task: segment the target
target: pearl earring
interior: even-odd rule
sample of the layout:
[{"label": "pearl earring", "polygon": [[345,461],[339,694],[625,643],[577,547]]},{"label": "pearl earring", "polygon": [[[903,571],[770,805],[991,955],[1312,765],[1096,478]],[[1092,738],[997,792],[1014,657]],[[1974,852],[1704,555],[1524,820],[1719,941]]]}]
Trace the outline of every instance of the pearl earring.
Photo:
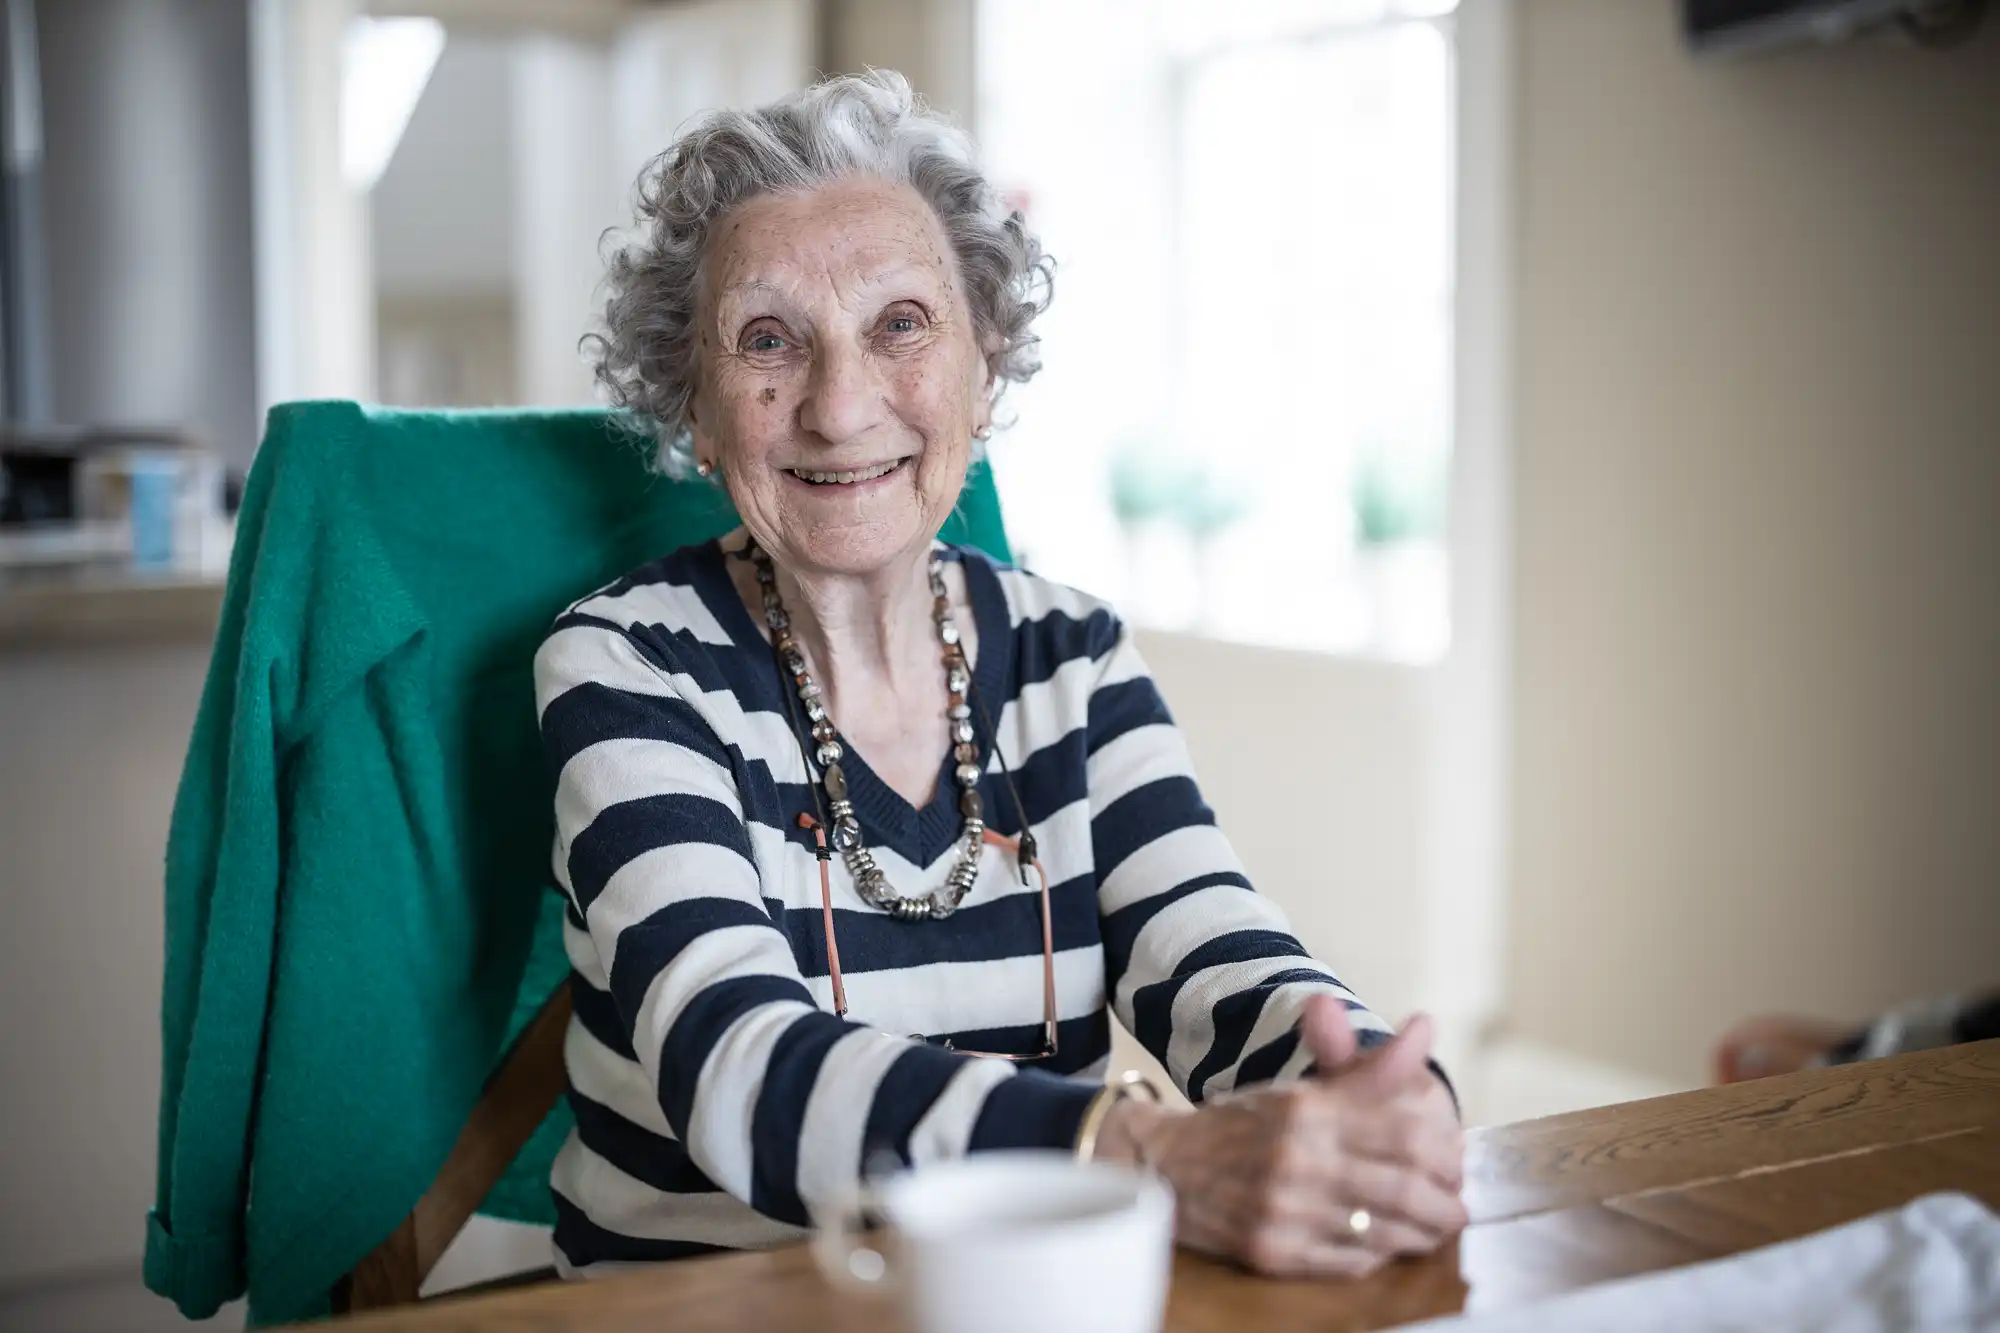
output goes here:
[{"label": "pearl earring", "polygon": [[989,426],[982,426],[973,432],[974,438],[983,441],[990,439],[993,429]]},{"label": "pearl earring", "polygon": [[714,464],[706,459],[699,459],[695,469],[699,477],[706,479],[711,478],[715,470]]}]

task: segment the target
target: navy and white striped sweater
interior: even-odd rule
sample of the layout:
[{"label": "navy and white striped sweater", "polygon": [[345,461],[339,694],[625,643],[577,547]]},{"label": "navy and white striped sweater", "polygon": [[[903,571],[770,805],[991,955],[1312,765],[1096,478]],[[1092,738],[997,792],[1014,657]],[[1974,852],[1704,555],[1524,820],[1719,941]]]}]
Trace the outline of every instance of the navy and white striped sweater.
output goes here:
[{"label": "navy and white striped sweater", "polygon": [[[576,1008],[565,1049],[577,1129],[554,1165],[558,1255],[566,1274],[801,1237],[813,1205],[848,1193],[866,1158],[885,1150],[915,1164],[1008,1146],[1068,1146],[1108,1059],[1110,1009],[1195,1100],[1247,1083],[1295,1077],[1308,1063],[1295,1031],[1303,1002],[1318,991],[1342,997],[1364,1042],[1388,1030],[1297,942],[1276,906],[1254,893],[1196,786],[1183,741],[1122,623],[1097,600],[957,548],[978,637],[973,677],[1031,822],[1052,890],[1060,1053],[1036,1065],[984,1059],[909,1038],[915,1032],[978,1051],[1036,1051],[1043,1010],[1039,903],[993,847],[960,911],[944,921],[899,922],[860,901],[840,860],[832,862],[834,915],[850,1017],[833,1016],[816,860],[796,815],[814,808],[771,649],[732,585],[721,547],[712,542],[672,553],[578,603],[559,619],[536,659],[537,708],[557,783],[555,877],[571,900],[567,938]],[[915,811],[852,753],[843,764],[866,839],[892,885],[942,884],[960,824],[947,773],[930,805]],[[982,734],[983,804],[992,828],[1018,835],[1019,816]]]}]

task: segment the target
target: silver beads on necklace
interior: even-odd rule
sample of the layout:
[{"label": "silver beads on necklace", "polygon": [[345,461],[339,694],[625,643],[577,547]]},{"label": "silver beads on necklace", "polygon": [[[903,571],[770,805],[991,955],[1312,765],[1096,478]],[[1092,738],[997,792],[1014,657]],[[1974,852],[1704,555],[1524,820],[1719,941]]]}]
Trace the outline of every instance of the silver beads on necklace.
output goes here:
[{"label": "silver beads on necklace", "polygon": [[773,644],[803,706],[826,800],[830,845],[843,856],[859,895],[867,902],[903,921],[942,919],[955,911],[976,883],[985,837],[982,802],[977,789],[982,775],[979,749],[967,700],[971,679],[959,632],[952,615],[942,560],[933,554],[927,572],[949,699],[947,712],[962,823],[956,855],[943,888],[918,898],[897,895],[864,842],[841,765],[845,752],[791,627],[768,555],[754,541],[744,550],[753,567]]}]

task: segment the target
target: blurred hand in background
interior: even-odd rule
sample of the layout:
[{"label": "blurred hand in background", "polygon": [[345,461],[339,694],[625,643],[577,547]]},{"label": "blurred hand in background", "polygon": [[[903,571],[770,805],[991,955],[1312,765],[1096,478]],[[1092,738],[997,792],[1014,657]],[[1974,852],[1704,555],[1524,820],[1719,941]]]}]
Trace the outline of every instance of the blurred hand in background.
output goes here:
[{"label": "blurred hand in background", "polygon": [[1806,1017],[1773,1015],[1751,1018],[1736,1025],[1718,1042],[1713,1055],[1714,1081],[1725,1084],[1776,1074],[1788,1073],[1830,1061],[1830,1054],[1854,1033],[1856,1025]]}]

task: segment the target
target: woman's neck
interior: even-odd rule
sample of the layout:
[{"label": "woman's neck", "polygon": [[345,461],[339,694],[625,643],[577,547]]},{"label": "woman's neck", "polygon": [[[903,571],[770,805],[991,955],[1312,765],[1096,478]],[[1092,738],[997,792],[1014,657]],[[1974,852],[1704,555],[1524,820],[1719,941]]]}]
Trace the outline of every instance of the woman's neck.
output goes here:
[{"label": "woman's neck", "polygon": [[843,689],[873,696],[886,684],[897,692],[920,682],[910,678],[914,667],[923,685],[935,685],[939,659],[928,578],[928,552],[921,551],[886,568],[863,575],[802,575],[779,568],[778,585],[797,637],[832,710]]},{"label": "woman's neck", "polygon": [[[922,807],[935,793],[941,755],[950,748],[948,697],[929,574],[930,548],[928,543],[882,569],[863,576],[827,576],[776,568],[777,586],[796,639],[831,720],[845,741],[866,755],[868,768],[913,806]],[[977,662],[978,638],[959,564],[950,562],[943,573],[967,663]],[[761,593],[746,563],[731,562],[737,587],[761,623]]]},{"label": "woman's neck", "polygon": [[[831,574],[791,569],[776,563],[777,588],[809,670],[837,727],[857,741],[887,739],[900,719],[927,730],[917,719],[942,718],[945,700],[939,646],[928,574],[930,551],[928,543],[866,574]],[[751,602],[754,616],[762,622],[761,595],[746,571],[737,586]]]}]

